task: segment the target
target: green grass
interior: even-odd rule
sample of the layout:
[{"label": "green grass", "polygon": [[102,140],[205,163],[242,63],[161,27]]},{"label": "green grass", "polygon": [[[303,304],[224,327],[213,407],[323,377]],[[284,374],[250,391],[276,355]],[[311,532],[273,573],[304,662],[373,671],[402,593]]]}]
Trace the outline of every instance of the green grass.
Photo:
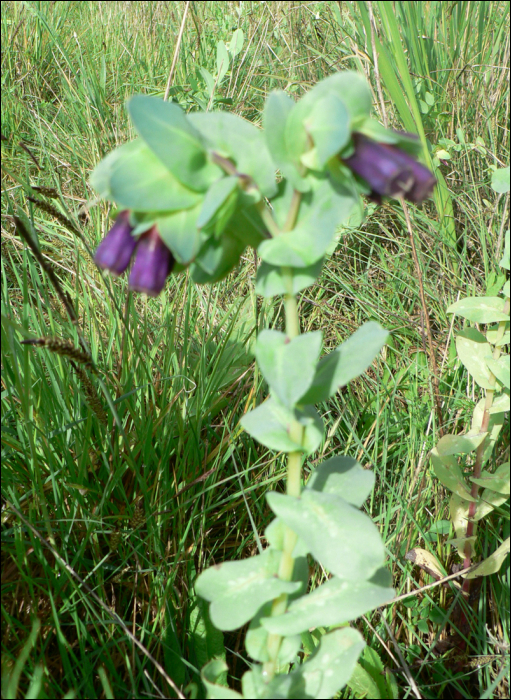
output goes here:
[{"label": "green grass", "polygon": [[[2,402],[2,658],[5,697],[175,697],[164,672],[183,690],[192,682],[203,696],[197,671],[213,653],[223,653],[221,638],[209,635],[207,613],[192,591],[194,579],[210,563],[255,554],[270,514],[264,497],[269,488],[280,488],[285,469],[283,457],[260,448],[238,425],[244,412],[264,400],[266,391],[249,351],[258,328],[282,326],[282,305],[254,296],[254,254],[246,250],[241,267],[214,288],[194,286],[185,274],[171,278],[159,299],[128,295],[126,278],[103,280],[89,256],[109,227],[108,205],[96,202],[87,182],[92,168],[108,151],[134,136],[123,102],[133,93],[164,94],[185,2],[4,3],[1,10],[2,68]],[[188,111],[209,103],[200,67],[216,72],[216,44],[241,26],[246,37],[243,49],[211,103],[257,123],[268,91],[280,88],[297,97],[332,71],[353,68],[364,72],[372,84],[376,115],[393,127],[416,131],[431,150],[448,149],[451,159],[437,170],[440,183],[434,199],[410,211],[438,362],[444,426],[449,432],[463,432],[479,394],[455,359],[448,306],[460,296],[485,292],[488,275],[498,271],[510,195],[497,195],[490,187],[492,167],[509,164],[509,4],[502,2],[373,2],[383,106],[375,77],[367,3],[304,2],[191,3],[171,94]],[[374,367],[319,409],[327,425],[324,446],[305,463],[305,475],[328,454],[349,454],[376,472],[376,489],[366,506],[385,539],[398,596],[432,581],[404,558],[409,548],[419,545],[437,554],[448,572],[458,557],[430,531],[435,522],[448,519],[448,496],[432,474],[426,454],[439,440],[417,280],[404,215],[396,201],[367,208],[365,220],[342,236],[317,285],[304,291],[300,299],[302,330],[323,329],[327,348],[333,348],[369,318],[392,330],[392,340]],[[440,656],[432,648],[455,625],[452,589],[438,587],[387,607],[355,623],[397,681],[400,697],[415,696],[401,654],[422,697],[509,697],[509,563],[497,575],[484,579],[477,609],[469,614],[468,657],[459,662],[453,649]],[[41,253],[71,297],[98,370],[85,385],[66,357],[19,341],[37,336],[80,339],[45,272],[15,231],[13,216],[22,217],[36,234]],[[509,534],[509,511],[502,508],[483,521],[480,555],[491,553]],[[247,667],[242,631],[224,635],[233,688]],[[29,201],[30,185],[55,188],[58,218]],[[506,434],[498,446],[499,463],[510,457]],[[313,585],[321,582],[325,572],[311,571]],[[62,222],[70,219],[84,241]]]}]

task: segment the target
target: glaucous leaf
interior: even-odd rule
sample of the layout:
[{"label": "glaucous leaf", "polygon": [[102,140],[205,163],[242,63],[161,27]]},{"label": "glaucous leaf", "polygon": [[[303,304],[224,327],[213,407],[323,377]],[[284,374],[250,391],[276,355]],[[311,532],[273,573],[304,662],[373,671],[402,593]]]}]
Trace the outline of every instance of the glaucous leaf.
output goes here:
[{"label": "glaucous leaf", "polygon": [[263,117],[264,133],[268,149],[275,165],[289,182],[293,188],[303,193],[310,189],[310,182],[303,176],[305,170],[296,157],[292,157],[288,152],[285,138],[286,124],[287,118],[296,103],[284,92],[279,90],[270,92],[264,108]]},{"label": "glaucous leaf", "polygon": [[185,265],[189,264],[197,254],[204,242],[206,237],[197,227],[197,218],[200,211],[201,203],[195,207],[170,214],[162,216],[158,216],[156,220],[159,234],[178,262]]},{"label": "glaucous leaf", "polygon": [[[137,132],[164,166],[184,185],[194,191],[203,192],[217,179],[223,174],[220,168],[209,161],[199,132],[194,127],[181,108],[176,103],[166,102],[159,98],[141,95],[136,95],[129,99],[127,105],[130,116]],[[158,207],[163,210],[170,207]]]},{"label": "glaucous leaf", "polygon": [[508,537],[489,557],[479,564],[477,568],[464,576],[464,578],[471,579],[481,576],[487,576],[498,572],[507,556],[510,552],[510,538]]},{"label": "glaucous leaf", "polygon": [[509,192],[510,188],[510,168],[509,166],[502,168],[495,169],[492,174],[492,181],[491,185],[493,190],[498,193],[504,193]]},{"label": "glaucous leaf", "polygon": [[244,33],[242,29],[238,27],[234,32],[228,47],[229,52],[233,58],[237,56],[241,51],[243,46],[244,40]]},{"label": "glaucous leaf", "polygon": [[[273,397],[243,416],[240,422],[243,428],[255,439],[265,446],[271,449],[285,452],[300,451],[310,454],[318,448],[323,437],[323,424],[317,412],[310,406],[293,412],[282,405]],[[292,440],[289,434],[290,425],[293,418],[304,426],[302,445],[298,444]]]},{"label": "glaucous leaf", "polygon": [[[475,535],[470,537],[462,537],[450,539],[446,540],[445,544],[454,547],[458,552],[459,556],[464,559],[467,554],[466,550],[469,549],[470,559],[474,555],[477,538]],[[455,584],[458,588],[460,584]]]},{"label": "glaucous leaf", "polygon": [[390,334],[380,326],[377,322],[369,321],[356,331],[353,335],[334,351],[320,361],[311,387],[302,399],[303,403],[310,404],[326,401],[337,392],[339,388],[366,371],[380,351]]},{"label": "glaucous leaf", "polygon": [[258,213],[254,207],[245,205],[245,194],[240,191],[239,200],[239,205],[230,218],[225,230],[227,234],[239,240],[245,246],[249,245],[256,249],[261,241],[270,236],[266,230]]},{"label": "glaucous leaf", "polygon": [[[282,268],[270,264],[262,261],[257,271],[256,283],[255,284],[256,293],[266,298],[282,295],[288,291],[284,280],[282,276]],[[295,295],[304,289],[314,284],[319,276],[324,262],[322,258],[311,266],[304,268],[292,268],[292,293]]]},{"label": "glaucous leaf", "polygon": [[[511,335],[509,330],[505,330],[503,335],[501,337],[498,328],[498,326],[494,326],[486,331],[486,337],[489,343],[498,347],[509,344],[511,341]],[[500,341],[497,340],[500,336]]]},{"label": "glaucous leaf", "polygon": [[464,478],[456,457],[449,455],[439,456],[436,446],[431,453],[431,459],[434,471],[440,482],[449,489],[463,498],[468,501],[476,501],[471,495],[470,490]]},{"label": "glaucous leaf", "polygon": [[495,385],[490,382],[490,373],[486,361],[486,357],[491,355],[491,347],[484,336],[474,328],[466,328],[459,333],[456,338],[456,346],[459,358],[477,384],[483,388],[488,389],[493,389]]},{"label": "glaucous leaf", "polygon": [[[261,625],[261,618],[271,616],[272,603],[266,603],[252,620],[245,637],[245,647],[250,657],[255,660],[263,663],[269,660],[269,654],[267,646],[268,636],[268,630]],[[297,653],[301,647],[301,638],[299,634],[286,636],[282,641],[279,650],[277,661],[281,664],[291,663],[295,660]]]},{"label": "glaucous leaf", "polygon": [[133,147],[131,142],[118,147],[112,151],[99,162],[91,173],[89,180],[91,187],[103,198],[111,199],[112,195],[110,187],[110,180],[113,169],[119,159],[121,159],[125,153],[129,155]]},{"label": "glaucous leaf", "polygon": [[238,186],[238,178],[234,176],[222,178],[213,183],[207,192],[202,204],[202,207],[197,222],[198,228],[203,228],[210,222],[212,218],[226,201],[231,194]]},{"label": "glaucous leaf", "polygon": [[511,388],[510,366],[509,359],[509,355],[502,355],[496,360],[489,356],[486,360],[487,366],[501,384],[509,389]]},{"label": "glaucous leaf", "polygon": [[221,39],[217,44],[217,58],[216,62],[217,72],[217,85],[220,85],[227,72],[229,69],[229,64],[230,60],[226,45]]},{"label": "glaucous leaf", "polygon": [[298,635],[307,630],[322,626],[328,627],[345,623],[389,601],[394,597],[395,593],[391,586],[391,577],[387,569],[379,569],[370,580],[351,581],[334,577],[318,587],[308,595],[303,595],[289,605],[288,609],[283,615],[272,617],[263,617],[261,623],[267,631],[283,636],[292,635]]},{"label": "glaucous leaf", "polygon": [[280,560],[280,552],[267,548],[263,553],[244,560],[227,562],[211,567],[198,576],[195,586],[197,594],[210,602],[210,617],[214,625],[221,630],[232,630],[240,627],[251,619],[263,604],[277,597],[283,593],[293,593],[302,587],[301,582],[286,582],[276,577]]},{"label": "glaucous leaf", "polygon": [[238,699],[243,700],[243,696],[235,691],[228,688],[222,685],[217,685],[218,678],[228,670],[228,666],[223,660],[217,659],[212,659],[201,671],[201,678],[207,690],[208,698],[215,700],[233,700]]},{"label": "glaucous leaf", "polygon": [[343,101],[337,94],[331,93],[316,102],[311,112],[310,117],[305,120],[305,129],[312,137],[317,153],[317,158],[320,170],[324,167],[327,161],[341,151],[350,138],[350,117]]},{"label": "glaucous leaf", "polygon": [[277,676],[275,687],[271,689],[272,694],[267,697],[283,697],[300,699],[307,698],[314,698],[321,700],[334,697],[338,691],[344,687],[349,680],[365,644],[359,632],[351,628],[346,627],[322,636],[318,649],[305,663],[299,666],[287,676],[291,682],[287,695],[279,695],[274,692],[278,690],[282,678],[286,682],[286,676]]},{"label": "glaucous leaf", "polygon": [[196,112],[188,115],[188,120],[200,133],[209,150],[216,152],[223,157],[231,159],[239,172],[252,178],[264,196],[271,197],[276,193],[277,189],[274,164],[267,149],[262,131],[251,123],[234,114],[226,112]]},{"label": "glaucous leaf", "polygon": [[481,474],[480,478],[470,477],[470,480],[479,486],[503,494],[510,495],[510,463],[506,462],[497,468],[494,473],[483,471]]},{"label": "glaucous leaf", "polygon": [[509,498],[509,494],[502,494],[490,489],[485,489],[478,500],[478,505],[473,519],[475,523],[481,520],[494,510],[504,504]]},{"label": "glaucous leaf", "polygon": [[477,449],[477,448],[486,437],[486,433],[478,434],[454,435],[444,435],[437,444],[435,449],[440,457],[459,454],[467,454]]},{"label": "glaucous leaf", "polygon": [[[454,492],[450,499],[449,504],[450,517],[453,523],[457,538],[462,539],[466,537],[466,533],[468,520],[469,502],[463,497]],[[473,536],[476,537],[477,526],[478,525],[474,524]]]},{"label": "glaucous leaf", "polygon": [[382,566],[385,557],[383,544],[377,528],[368,517],[339,497],[331,494],[318,492],[311,489],[305,489],[299,500],[287,495],[271,492],[266,495],[271,508],[304,542],[313,556],[330,571],[340,577],[351,581],[366,580],[372,576],[376,570]]},{"label": "glaucous leaf", "polygon": [[369,116],[372,106],[372,98],[367,82],[360,74],[349,71],[343,71],[334,74],[316,84],[313,89],[301,98],[291,111],[286,120],[285,141],[288,153],[295,159],[299,160],[306,153],[311,150],[312,145],[307,128],[317,104],[326,98],[334,95],[340,99],[348,116],[348,129],[350,133]]},{"label": "glaucous leaf", "polygon": [[286,334],[275,330],[263,330],[258,336],[255,346],[255,354],[260,369],[274,394],[282,404],[291,410],[311,385],[322,344],[322,331],[302,334],[290,340]]},{"label": "glaucous leaf", "polygon": [[204,243],[191,266],[191,274],[194,281],[201,284],[211,283],[218,281],[227,275],[238,263],[241,255],[246,246],[237,238],[233,236],[228,232],[224,232],[224,235],[219,239],[211,237]]},{"label": "glaucous leaf", "polygon": [[315,183],[315,192],[303,195],[295,228],[288,232],[283,233],[269,240],[262,242],[258,249],[261,258],[272,265],[302,268],[311,266],[323,257],[335,234],[336,229],[350,214],[357,201],[353,192],[330,181],[324,179]]},{"label": "glaucous leaf", "polygon": [[509,313],[504,313],[505,299],[498,297],[486,297],[468,297],[460,300],[450,305],[447,309],[447,313],[454,313],[474,322],[487,324],[496,322],[509,320]]},{"label": "glaucous leaf", "polygon": [[370,698],[373,700],[379,700],[383,697],[388,698],[386,694],[382,696],[381,692],[375,679],[360,663],[357,663],[353,672],[347,684],[350,689],[356,698]]},{"label": "glaucous leaf", "polygon": [[198,204],[201,199],[200,195],[192,191],[179,182],[154,154],[151,150],[142,140],[138,139],[123,146],[122,157],[118,154],[110,169],[109,196],[120,206],[141,212],[160,211],[174,211],[189,208]]},{"label": "glaucous leaf", "polygon": [[323,493],[327,493],[342,497],[345,501],[357,508],[361,507],[369,495],[374,485],[375,478],[373,472],[362,468],[354,458],[347,456],[338,456],[329,459],[318,466],[307,482],[306,489],[312,489]]}]

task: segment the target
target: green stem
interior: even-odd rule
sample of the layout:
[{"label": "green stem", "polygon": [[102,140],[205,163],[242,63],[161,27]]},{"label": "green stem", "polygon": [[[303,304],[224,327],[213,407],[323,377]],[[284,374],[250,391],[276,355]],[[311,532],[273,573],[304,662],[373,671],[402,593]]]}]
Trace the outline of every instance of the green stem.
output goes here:
[{"label": "green stem", "polygon": [[[286,326],[286,334],[290,340],[300,335],[300,328],[297,299],[293,292],[293,270],[288,267],[283,267],[281,271],[286,287],[284,299]],[[278,575],[281,580],[292,581],[294,565],[293,551],[298,538],[295,532],[286,526],[284,532],[284,542],[279,567]],[[296,498],[300,497],[301,485],[302,451],[288,453],[287,472],[287,494]],[[263,666],[263,675],[268,683],[275,676],[278,666],[278,655],[282,640],[281,635],[269,633],[267,643],[267,647],[269,659]],[[295,224],[301,199],[301,194],[295,190],[283,231],[291,231]],[[285,613],[288,602],[288,594],[282,594],[273,601],[271,616],[277,616]],[[297,444],[301,445],[303,438],[303,427],[297,420],[292,420],[289,429],[290,438]]]}]

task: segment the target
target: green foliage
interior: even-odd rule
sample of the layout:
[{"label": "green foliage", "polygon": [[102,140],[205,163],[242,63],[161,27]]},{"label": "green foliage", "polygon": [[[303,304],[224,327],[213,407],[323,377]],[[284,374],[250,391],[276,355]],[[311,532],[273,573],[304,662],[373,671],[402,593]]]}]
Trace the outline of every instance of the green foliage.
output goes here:
[{"label": "green foliage", "polygon": [[[450,540],[464,559],[464,564],[468,566],[475,552],[477,525],[479,521],[505,502],[509,496],[509,462],[498,465],[494,472],[482,469],[489,462],[499,434],[503,426],[505,413],[509,411],[510,405],[509,355],[504,353],[503,337],[509,330],[510,306],[509,289],[502,289],[504,297],[469,297],[458,301],[446,310],[463,317],[470,322],[487,325],[498,322],[498,327],[489,329],[485,334],[473,327],[468,327],[459,332],[456,338],[456,346],[459,359],[475,382],[485,391],[486,395],[475,407],[469,431],[462,435],[444,435],[431,452],[431,460],[436,476],[453,494],[450,503],[450,510],[457,538]],[[466,581],[481,576],[488,576],[498,571],[509,551],[509,537],[498,548],[473,571],[466,575]],[[473,475],[464,474],[464,467],[473,464]],[[479,495],[479,487],[485,489]]]}]

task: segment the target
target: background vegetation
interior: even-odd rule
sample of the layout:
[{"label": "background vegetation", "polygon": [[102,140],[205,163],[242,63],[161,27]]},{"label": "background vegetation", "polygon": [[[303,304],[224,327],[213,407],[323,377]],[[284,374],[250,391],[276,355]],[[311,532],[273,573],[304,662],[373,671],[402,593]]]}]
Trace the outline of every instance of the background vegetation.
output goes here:
[{"label": "background vegetation", "polygon": [[[258,327],[282,327],[282,308],[255,296],[253,282],[257,257],[247,250],[241,267],[214,288],[194,286],[185,274],[171,278],[159,299],[128,295],[126,278],[103,280],[89,255],[110,227],[107,204],[96,202],[86,180],[104,154],[134,136],[123,103],[134,92],[163,96],[186,2],[145,2],[4,2],[1,7],[2,73],[2,649],[4,697],[175,697],[164,674],[186,693],[203,694],[197,670],[214,654],[226,655],[234,688],[246,667],[242,630],[224,636],[212,634],[204,605],[194,596],[193,579],[209,563],[252,555],[271,516],[264,493],[278,487],[285,470],[284,459],[258,446],[238,427],[241,416],[267,395],[249,350]],[[444,430],[462,433],[479,393],[456,358],[452,334],[463,322],[446,315],[445,308],[460,296],[486,293],[496,283],[510,198],[490,187],[492,170],[509,164],[509,4],[505,2],[278,2],[191,2],[172,82],[171,97],[186,109],[226,108],[259,125],[265,96],[276,87],[298,97],[332,71],[354,68],[364,73],[373,85],[375,111],[380,121],[421,134],[441,182],[434,200],[410,210],[439,372],[439,390]],[[438,439],[430,356],[410,240],[401,209],[392,200],[380,206],[367,202],[365,218],[344,232],[317,285],[300,294],[304,330],[325,329],[326,350],[341,342],[366,320],[375,319],[392,332],[392,340],[373,369],[320,408],[328,428],[318,461],[331,454],[350,454],[376,473],[378,483],[366,507],[383,535],[398,596],[434,580],[404,558],[413,545],[435,552],[449,573],[458,559],[445,543],[449,533],[448,495],[431,472],[427,454]],[[370,648],[363,663],[377,675],[388,669],[388,686],[366,691],[372,697],[509,697],[509,557],[498,575],[483,579],[478,604],[469,612],[468,653],[461,659],[446,641],[456,628],[453,588],[439,586],[394,603],[357,622]],[[50,349],[19,344],[22,339],[44,337],[70,339],[77,345],[77,331],[44,271],[15,230],[15,214],[36,233],[41,255],[69,295],[100,372],[97,378]],[[480,538],[481,556],[491,553],[509,533],[509,512],[499,508],[487,519]],[[245,44],[222,82],[215,84],[218,40],[228,42],[236,28],[244,30]],[[509,433],[504,429],[497,455],[509,459]],[[312,569],[312,586],[321,581],[324,571]],[[342,697],[356,697],[361,691],[352,686]],[[317,460],[305,463],[306,478]],[[376,74],[373,44],[380,57]],[[376,31],[371,39],[370,9]]]}]

